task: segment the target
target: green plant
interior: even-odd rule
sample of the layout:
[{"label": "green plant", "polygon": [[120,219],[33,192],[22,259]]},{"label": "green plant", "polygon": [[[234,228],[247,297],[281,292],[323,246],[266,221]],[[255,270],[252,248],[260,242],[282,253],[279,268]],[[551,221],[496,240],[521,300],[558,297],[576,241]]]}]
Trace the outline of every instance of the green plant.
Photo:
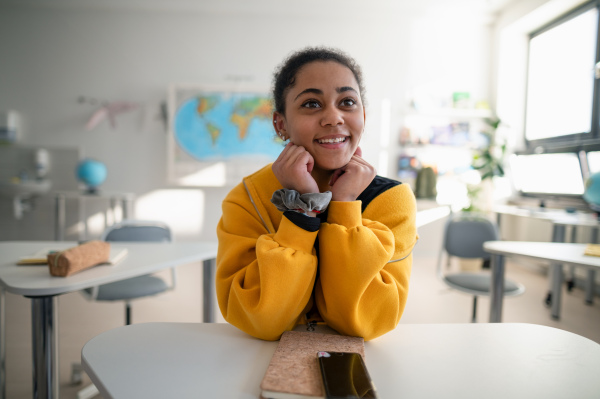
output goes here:
[{"label": "green plant", "polygon": [[474,205],[476,199],[481,191],[481,187],[477,185],[467,185],[467,196],[469,200],[469,206],[462,209],[462,211],[467,212],[476,212],[480,211],[480,209]]},{"label": "green plant", "polygon": [[480,183],[476,185],[467,185],[467,195],[470,203],[468,207],[463,208],[463,211],[481,211],[475,204],[477,199],[482,193],[482,185],[484,181],[493,179],[494,176],[504,176],[505,172],[503,166],[504,158],[506,150],[506,143],[498,144],[495,132],[501,123],[500,119],[487,119],[486,122],[490,127],[490,131],[482,132],[482,134],[486,135],[488,140],[488,145],[476,151],[473,156],[471,165],[473,169],[479,172],[481,179]]},{"label": "green plant", "polygon": [[473,169],[478,170],[481,176],[482,181],[493,178],[495,176],[504,176],[503,162],[506,149],[506,143],[499,146],[496,143],[495,132],[501,122],[499,119],[491,120],[485,120],[492,129],[492,132],[484,132],[482,133],[488,137],[488,146],[484,147],[474,154],[472,162]]}]

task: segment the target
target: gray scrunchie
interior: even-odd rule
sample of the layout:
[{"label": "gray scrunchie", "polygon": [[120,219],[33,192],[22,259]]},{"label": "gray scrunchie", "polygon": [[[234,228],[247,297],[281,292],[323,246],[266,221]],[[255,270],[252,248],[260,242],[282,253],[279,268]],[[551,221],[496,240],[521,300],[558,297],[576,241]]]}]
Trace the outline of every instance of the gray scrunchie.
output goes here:
[{"label": "gray scrunchie", "polygon": [[318,213],[322,213],[327,207],[332,198],[332,194],[329,190],[323,193],[308,193],[300,195],[296,190],[286,189],[275,190],[272,196],[271,201],[276,207],[279,210],[283,212],[289,210],[305,213],[311,211]]}]

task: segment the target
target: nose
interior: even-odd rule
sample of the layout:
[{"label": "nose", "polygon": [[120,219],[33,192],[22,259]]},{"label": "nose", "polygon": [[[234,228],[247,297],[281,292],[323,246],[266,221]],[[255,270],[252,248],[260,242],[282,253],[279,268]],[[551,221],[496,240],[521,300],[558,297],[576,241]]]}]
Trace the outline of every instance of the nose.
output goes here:
[{"label": "nose", "polygon": [[322,114],[321,123],[322,126],[336,126],[344,124],[343,112],[336,107],[332,106],[325,108]]}]

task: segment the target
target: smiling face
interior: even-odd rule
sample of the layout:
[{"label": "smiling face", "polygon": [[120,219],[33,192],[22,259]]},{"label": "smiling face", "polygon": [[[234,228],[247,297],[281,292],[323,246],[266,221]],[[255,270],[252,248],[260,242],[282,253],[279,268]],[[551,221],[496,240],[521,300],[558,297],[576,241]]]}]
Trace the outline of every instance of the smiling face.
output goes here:
[{"label": "smiling face", "polygon": [[346,165],[356,150],[365,126],[365,113],[361,99],[359,85],[350,69],[334,61],[315,61],[303,66],[296,75],[295,82],[285,96],[285,114],[275,113],[276,129],[294,144],[305,148],[315,159],[315,168],[324,171],[332,171]]}]

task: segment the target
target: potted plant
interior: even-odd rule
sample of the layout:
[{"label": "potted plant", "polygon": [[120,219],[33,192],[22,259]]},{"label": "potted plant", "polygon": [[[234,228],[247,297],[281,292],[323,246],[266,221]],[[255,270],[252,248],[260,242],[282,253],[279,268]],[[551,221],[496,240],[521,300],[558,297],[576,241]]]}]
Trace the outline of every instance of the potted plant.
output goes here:
[{"label": "potted plant", "polygon": [[[463,208],[462,212],[473,212],[490,213],[493,207],[494,191],[494,187],[493,180],[495,176],[504,177],[504,172],[503,163],[506,150],[506,143],[498,144],[498,139],[495,134],[496,130],[501,122],[499,119],[487,119],[486,122],[490,127],[490,131],[482,132],[487,138],[487,145],[475,151],[472,160],[471,167],[475,170],[479,172],[481,180],[478,184],[471,185],[467,185],[467,194],[470,206]],[[489,261],[482,262],[482,259],[460,259],[460,269],[466,271],[475,271],[481,268],[490,268]]]},{"label": "potted plant", "polygon": [[490,126],[490,131],[482,132],[487,138],[487,145],[475,151],[472,160],[471,167],[479,172],[481,180],[477,185],[467,185],[467,193],[470,203],[468,207],[463,208],[463,211],[472,212],[492,212],[493,196],[494,191],[493,180],[496,176],[503,177],[504,173],[503,163],[506,150],[506,143],[498,144],[498,139],[495,134],[496,130],[501,123],[500,119],[486,119],[486,123]]}]

